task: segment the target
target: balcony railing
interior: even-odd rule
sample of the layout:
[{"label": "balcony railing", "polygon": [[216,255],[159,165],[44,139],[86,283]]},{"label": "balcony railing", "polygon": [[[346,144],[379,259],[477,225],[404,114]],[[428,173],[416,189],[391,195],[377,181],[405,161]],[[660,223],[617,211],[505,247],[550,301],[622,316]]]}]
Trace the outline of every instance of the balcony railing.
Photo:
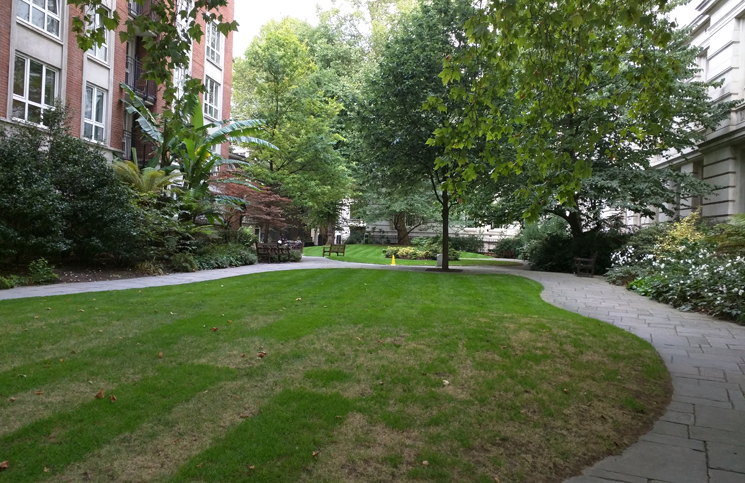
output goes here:
[{"label": "balcony railing", "polygon": [[144,102],[154,103],[157,95],[157,84],[153,81],[143,79],[142,65],[140,61],[134,58],[128,56],[126,59],[125,84],[131,88],[136,94],[142,98]]},{"label": "balcony railing", "polygon": [[140,133],[124,130],[122,140],[122,160],[134,161],[136,155],[138,166],[142,168],[146,167],[153,155],[153,149],[154,147],[152,143],[144,141]]},{"label": "balcony railing", "polygon": [[152,4],[159,3],[159,0],[146,0],[141,4],[136,2],[132,0],[128,0],[128,11],[130,16],[136,16],[144,14],[150,16],[153,21],[157,20],[158,18],[157,14],[150,8]]},{"label": "balcony railing", "polygon": [[128,7],[129,15],[134,16],[141,15],[143,10],[143,5],[131,0],[129,0],[128,3]]}]

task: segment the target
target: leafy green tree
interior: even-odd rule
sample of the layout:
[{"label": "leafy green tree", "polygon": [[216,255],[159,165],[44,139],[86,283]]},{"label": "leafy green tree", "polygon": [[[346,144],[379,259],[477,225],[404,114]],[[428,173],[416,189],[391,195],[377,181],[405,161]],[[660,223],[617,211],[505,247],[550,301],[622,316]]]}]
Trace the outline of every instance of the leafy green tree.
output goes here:
[{"label": "leafy green tree", "polygon": [[410,235],[412,231],[427,224],[436,218],[438,214],[437,205],[434,201],[429,186],[422,184],[418,190],[408,186],[397,190],[382,187],[374,188],[368,187],[362,190],[361,196],[355,200],[356,211],[359,218],[369,224],[384,220],[389,221],[396,231],[399,245],[411,245]]},{"label": "leafy green tree", "polygon": [[[557,159],[565,155],[588,164],[590,171],[569,195],[565,194],[566,180],[578,174],[570,164],[542,167],[539,159],[524,160],[520,173],[507,171],[501,173],[479,193],[466,193],[464,197],[497,199],[494,204],[472,203],[475,209],[487,207],[482,213],[472,213],[478,219],[499,224],[508,224],[520,220],[525,212],[558,216],[567,222],[573,237],[580,237],[588,231],[600,231],[609,222],[608,211],[629,211],[653,217],[655,208],[672,217],[681,200],[710,194],[713,187],[689,174],[669,169],[654,169],[650,167],[650,160],[692,147],[729,115],[736,102],[715,103],[708,97],[708,91],[720,83],[693,81],[697,71],[695,63],[699,50],[687,44],[687,31],[674,31],[672,40],[662,47],[651,44],[637,53],[657,65],[676,67],[661,73],[668,79],[669,89],[657,92],[656,104],[659,108],[646,113],[634,112],[631,108],[639,103],[644,90],[638,82],[629,80],[629,73],[640,68],[629,55],[618,74],[604,72],[601,64],[595,65],[587,89],[599,96],[608,93],[626,100],[623,105],[608,103],[587,104],[583,109],[565,115],[553,114],[554,128],[560,133],[546,147]],[[498,150],[491,151],[499,156],[499,162],[517,164],[516,147],[503,142]],[[522,129],[534,137],[539,135],[540,127]],[[565,72],[570,75],[577,66],[566,66]],[[535,207],[536,199],[541,200],[541,206]]]},{"label": "leafy green tree", "polygon": [[[434,142],[445,148],[448,155],[442,162],[470,167],[469,149],[478,148],[483,159],[491,163],[490,173],[496,179],[525,172],[529,178],[521,193],[528,202],[525,217],[535,220],[554,197],[562,206],[577,206],[576,193],[581,190],[582,180],[591,176],[599,147],[609,160],[617,159],[638,143],[668,147],[665,133],[672,127],[678,127],[681,111],[678,99],[682,79],[691,74],[688,56],[669,55],[676,25],[666,16],[677,3],[664,0],[625,0],[614,2],[590,2],[582,0],[489,0],[465,24],[469,46],[446,61],[441,76],[450,87],[447,99],[457,101],[461,109],[454,110],[443,104],[445,97],[435,96],[429,102],[431,108],[449,109],[449,115],[435,133]],[[481,74],[472,84],[464,84],[461,72],[477,69]],[[718,116],[698,116],[705,128]],[[503,143],[509,143],[513,150],[512,156],[504,156]],[[610,116],[596,117],[601,110],[609,110]],[[471,169],[468,174],[475,180],[479,170]]]},{"label": "leafy green tree", "polygon": [[345,159],[335,147],[343,139],[334,128],[337,116],[342,108],[339,102],[325,95],[322,80],[308,46],[300,37],[310,35],[310,27],[305,23],[291,19],[285,19],[281,22],[271,22],[263,27],[261,35],[254,40],[242,59],[236,59],[234,66],[234,84],[235,112],[245,116],[264,119],[264,138],[279,149],[275,150],[260,146],[251,148],[249,156],[250,166],[245,167],[249,177],[278,189],[278,193],[293,200],[294,205],[306,211],[309,217],[326,218],[333,216],[342,200],[350,194],[351,180]]},{"label": "leafy green tree", "polygon": [[[466,38],[461,28],[462,22],[474,13],[469,1],[436,0],[422,3],[418,9],[402,19],[383,50],[377,68],[367,82],[358,115],[359,157],[357,164],[367,184],[382,186],[394,192],[419,191],[422,184],[426,183],[440,207],[443,233],[448,233],[451,208],[458,203],[457,197],[450,196],[460,179],[457,170],[438,165],[438,159],[444,155],[443,148],[426,143],[433,131],[445,121],[447,114],[439,110],[422,111],[422,105],[430,95],[445,96],[446,92],[439,76],[444,56],[453,55],[466,44]],[[444,237],[443,255],[448,253],[448,237]],[[448,261],[446,256],[442,268],[448,269]]]}]

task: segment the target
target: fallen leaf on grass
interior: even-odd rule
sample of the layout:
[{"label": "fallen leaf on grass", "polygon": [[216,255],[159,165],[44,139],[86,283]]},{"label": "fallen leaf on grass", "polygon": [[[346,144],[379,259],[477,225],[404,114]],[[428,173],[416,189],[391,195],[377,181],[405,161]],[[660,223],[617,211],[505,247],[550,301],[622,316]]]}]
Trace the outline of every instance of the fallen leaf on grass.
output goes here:
[{"label": "fallen leaf on grass", "polygon": [[266,356],[267,354],[266,352],[262,351],[261,351],[257,353],[257,358],[261,358],[260,359]]},{"label": "fallen leaf on grass", "polygon": [[100,333],[101,333],[104,331],[102,330],[97,331]]},{"label": "fallen leaf on grass", "polygon": [[318,459],[318,455],[320,454],[320,451],[313,451],[312,455],[314,459]]},{"label": "fallen leaf on grass", "polygon": [[212,332],[216,332],[220,329],[216,327],[214,327],[210,329]]},{"label": "fallen leaf on grass", "polygon": [[16,400],[16,398],[12,397],[10,398],[9,399],[10,402],[15,402]]},{"label": "fallen leaf on grass", "polygon": [[64,362],[64,359],[59,359],[59,360],[61,363]]},{"label": "fallen leaf on grass", "polygon": [[254,465],[250,465],[248,468],[250,469],[248,470],[254,470],[255,468],[255,466]]},{"label": "fallen leaf on grass", "polygon": [[79,309],[78,312],[84,312],[84,310],[83,309]]},{"label": "fallen leaf on grass", "polygon": [[110,402],[114,402],[118,400],[117,399],[115,395],[110,395]]},{"label": "fallen leaf on grass", "polygon": [[44,467],[43,471],[46,473],[49,473],[50,471],[51,470],[47,467]]},{"label": "fallen leaf on grass", "polygon": [[202,468],[202,464],[199,464],[195,466],[198,468]]},{"label": "fallen leaf on grass", "polygon": [[442,380],[444,386],[448,386],[450,385],[450,381],[446,380]]},{"label": "fallen leaf on grass", "polygon": [[162,359],[164,355],[163,352],[159,352],[159,359]]},{"label": "fallen leaf on grass", "polygon": [[422,466],[426,466],[425,467],[429,465],[429,462],[425,460],[426,461],[422,461]]},{"label": "fallen leaf on grass", "polygon": [[95,395],[95,398],[99,399],[103,399],[104,397],[104,392],[102,389],[100,392]]},{"label": "fallen leaf on grass", "polygon": [[40,317],[38,316],[34,316],[34,319],[38,319]]},{"label": "fallen leaf on grass", "polygon": [[227,322],[228,324],[232,323],[232,320],[227,320]]},{"label": "fallen leaf on grass", "polygon": [[4,470],[9,468],[9,464],[8,461],[2,461],[4,462],[0,462],[0,470]]},{"label": "fallen leaf on grass", "polygon": [[51,310],[51,308],[46,308],[46,310]]},{"label": "fallen leaf on grass", "polygon": [[247,414],[244,414],[240,415],[240,418],[243,419],[247,419],[251,417],[251,416]]},{"label": "fallen leaf on grass", "polygon": [[242,358],[246,358],[247,356],[245,353],[241,355]]},{"label": "fallen leaf on grass", "polygon": [[35,394],[37,395],[41,395],[44,393],[41,391],[35,391]]}]

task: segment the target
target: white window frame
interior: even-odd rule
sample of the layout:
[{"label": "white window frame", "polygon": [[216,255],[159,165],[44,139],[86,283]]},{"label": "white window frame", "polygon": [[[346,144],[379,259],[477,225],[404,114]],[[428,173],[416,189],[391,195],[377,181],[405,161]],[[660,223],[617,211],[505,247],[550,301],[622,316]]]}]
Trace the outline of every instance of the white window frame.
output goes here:
[{"label": "white window frame", "polygon": [[211,62],[220,68],[222,67],[223,36],[219,31],[215,22],[209,22],[206,26],[205,46],[206,50],[206,58]]},{"label": "white window frame", "polygon": [[[85,91],[83,111],[84,124],[83,127],[82,138],[97,143],[106,143],[106,119],[107,113],[106,109],[107,103],[107,91],[93,84],[87,84]],[[101,116],[100,120],[95,119],[95,116],[99,102],[103,104],[101,107]],[[91,110],[89,115],[87,108],[89,91],[91,95]],[[86,135],[86,126],[90,126],[91,136]],[[97,128],[100,129],[101,137],[96,137]],[[98,94],[103,94],[100,98]]]},{"label": "white window frame", "polygon": [[[42,31],[57,38],[61,38],[62,25],[61,8],[68,4],[61,5],[62,0],[17,0],[17,19],[34,28]],[[42,17],[43,26],[34,25],[34,13]],[[49,31],[50,21],[53,26],[56,22],[57,32]],[[24,6],[28,14],[26,18],[21,16],[21,11]],[[56,5],[57,14],[48,8],[50,4]],[[40,1],[44,6],[37,5]]]},{"label": "white window frame", "polygon": [[[104,37],[104,42],[100,45],[94,45],[88,52],[89,55],[99,60],[104,63],[108,63],[108,38],[110,32],[106,31]],[[101,13],[94,13],[94,19],[93,28],[98,29],[104,27]],[[107,18],[109,14],[108,8],[106,11]]]},{"label": "white window frame", "polygon": [[205,116],[213,120],[219,120],[220,114],[220,92],[221,84],[208,76],[206,76],[204,84],[205,84],[205,89],[203,97],[203,111]]},{"label": "white window frame", "polygon": [[[14,68],[14,77],[10,80],[13,85],[13,102],[11,110],[11,115],[13,119],[34,124],[43,125],[43,116],[45,111],[54,109],[53,104],[46,103],[47,93],[47,77],[48,73],[54,73],[54,81],[52,97],[52,103],[59,97],[60,74],[59,70],[50,67],[43,63],[28,56],[16,53],[13,64]],[[30,81],[30,71],[32,62],[42,66],[41,97],[41,102],[32,101],[29,97]],[[15,77],[17,73],[16,66],[18,59],[23,59],[24,63],[24,81],[22,94],[15,92]],[[28,120],[28,114],[29,106],[38,107],[41,112],[41,122],[38,123]],[[22,118],[13,115],[17,101],[24,104],[24,117]]]}]

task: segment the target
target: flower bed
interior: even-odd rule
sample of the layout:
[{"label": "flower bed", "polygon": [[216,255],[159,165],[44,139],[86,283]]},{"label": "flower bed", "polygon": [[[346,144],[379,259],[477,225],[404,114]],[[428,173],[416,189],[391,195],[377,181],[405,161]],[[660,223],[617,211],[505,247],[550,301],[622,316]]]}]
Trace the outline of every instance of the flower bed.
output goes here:
[{"label": "flower bed", "polygon": [[[656,300],[667,303],[686,311],[697,311],[727,319],[745,323],[745,257],[737,247],[732,250],[722,248],[731,245],[731,237],[721,235],[733,230],[731,224],[710,229],[699,223],[697,215],[693,215],[680,222],[666,226],[657,226],[643,229],[622,249],[613,255],[614,265],[607,277],[609,282],[617,284],[627,284],[628,288]],[[655,231],[655,236],[650,237],[649,231]],[[642,239],[646,239],[646,243],[638,243]]]}]

